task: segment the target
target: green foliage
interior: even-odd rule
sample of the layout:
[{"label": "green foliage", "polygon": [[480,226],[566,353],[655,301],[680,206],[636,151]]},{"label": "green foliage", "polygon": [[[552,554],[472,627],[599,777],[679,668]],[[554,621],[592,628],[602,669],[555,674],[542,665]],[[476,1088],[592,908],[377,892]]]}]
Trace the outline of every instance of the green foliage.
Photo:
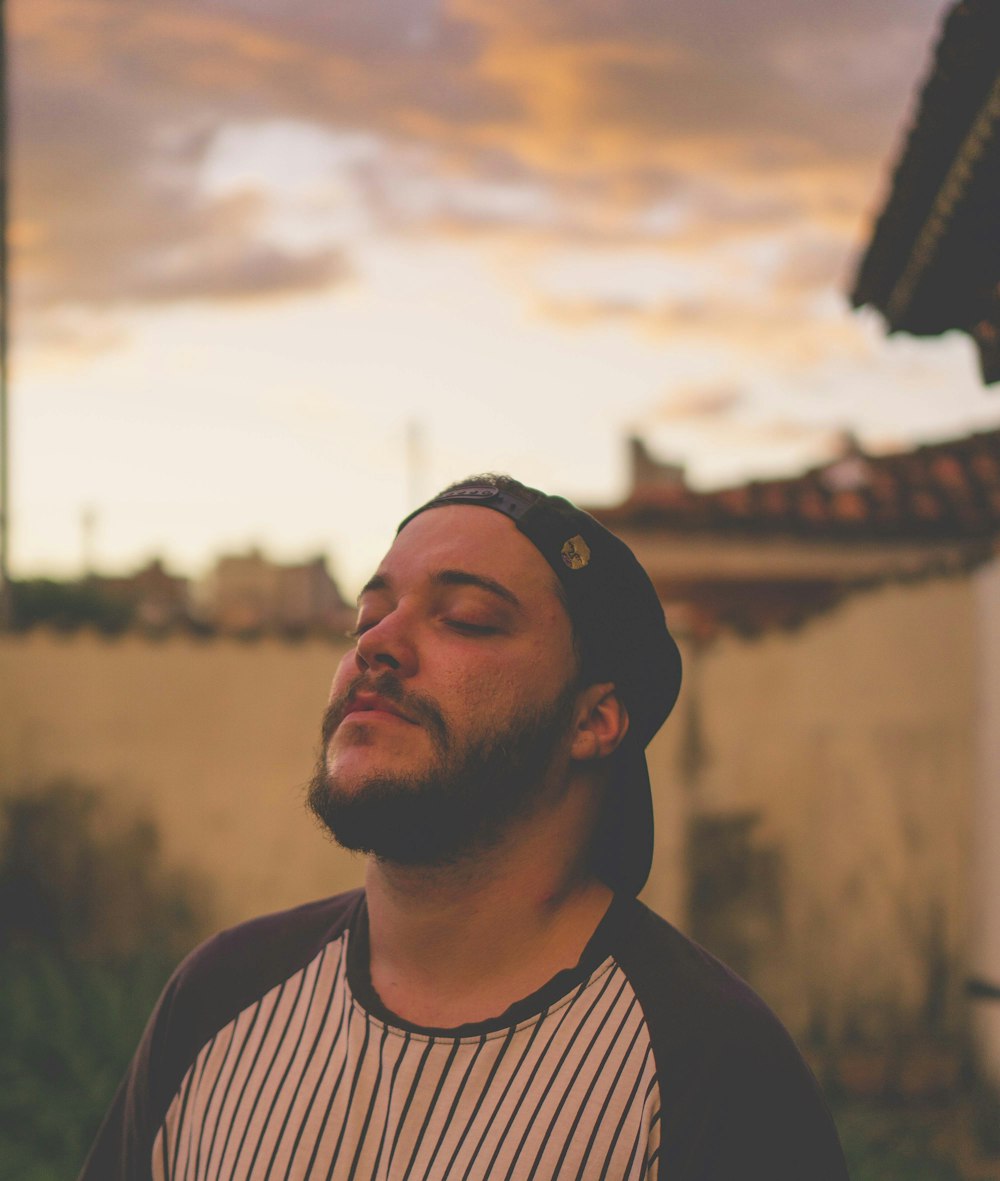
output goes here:
[{"label": "green foliage", "polygon": [[151,947],[172,958],[189,945],[199,925],[193,884],[179,875],[166,873],[161,866],[158,832],[150,821],[140,818],[124,822],[110,814],[95,791],[63,780],[41,790],[0,797],[0,951],[17,946],[44,946],[72,959],[108,961],[126,959]]},{"label": "green foliage", "polygon": [[972,1108],[972,1122],[978,1145],[983,1152],[995,1158],[1000,1158],[1000,1091],[984,1080],[979,1082],[974,1092]]},{"label": "green foliage", "polygon": [[156,830],[147,820],[124,823],[112,816],[96,792],[64,781],[40,790],[0,796],[0,1181],[62,1181],[75,1175],[133,1051],[152,1006],[173,965],[194,940],[203,920],[193,903],[193,884],[161,868]]},{"label": "green foliage", "polygon": [[132,619],[135,607],[129,602],[109,596],[96,584],[85,580],[77,582],[59,582],[47,579],[20,580],[12,585],[12,623],[14,630],[23,631],[44,623],[66,632],[88,624],[107,634],[116,634],[126,630]]},{"label": "green foliage", "polygon": [[934,1108],[891,1106],[884,1103],[854,1101],[835,1107],[834,1113],[852,1181],[963,1181],[963,1175],[949,1159],[949,1153],[938,1143],[953,1117],[953,1112]]},{"label": "green foliage", "polygon": [[0,1178],[21,1181],[59,1181],[76,1175],[142,1031],[145,1020],[170,970],[160,958],[149,957],[115,965],[69,962],[44,949],[32,947],[4,957],[0,991]]}]

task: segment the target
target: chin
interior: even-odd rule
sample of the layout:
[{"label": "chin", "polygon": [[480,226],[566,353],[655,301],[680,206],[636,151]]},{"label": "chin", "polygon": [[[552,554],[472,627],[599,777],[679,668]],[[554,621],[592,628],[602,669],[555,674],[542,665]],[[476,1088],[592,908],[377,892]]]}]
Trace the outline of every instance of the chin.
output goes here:
[{"label": "chin", "polygon": [[425,779],[372,775],[351,781],[320,772],[313,779],[309,789],[308,805],[313,814],[342,847],[398,864],[416,866],[438,866],[453,863],[476,842],[478,825],[473,817],[464,814],[466,810],[445,799]]},{"label": "chin", "polygon": [[328,757],[318,772],[321,789],[334,798],[349,800],[373,790],[378,790],[378,785],[394,784],[406,791],[406,785],[422,782],[428,771],[426,765],[414,765],[414,761],[375,753],[369,748],[359,751],[340,752],[334,757]]}]

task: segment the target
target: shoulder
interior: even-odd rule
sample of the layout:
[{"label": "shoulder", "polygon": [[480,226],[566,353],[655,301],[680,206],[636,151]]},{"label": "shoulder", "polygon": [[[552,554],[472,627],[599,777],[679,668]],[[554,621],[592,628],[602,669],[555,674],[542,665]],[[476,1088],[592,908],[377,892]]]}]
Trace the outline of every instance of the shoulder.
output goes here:
[{"label": "shoulder", "polygon": [[623,902],[619,920],[613,931],[612,952],[629,977],[649,1019],[676,1036],[694,1033],[701,1027],[729,1038],[735,1035],[788,1038],[778,1019],[751,987],[721,961],[636,899]]},{"label": "shoulder", "polygon": [[110,1111],[105,1119],[81,1175],[82,1181],[148,1177],[154,1139],[181,1082],[204,1046],[243,1011],[311,962],[330,942],[345,934],[364,899],[363,891],[357,890],[245,922],[223,931],[200,944],[179,964],[162,992]]},{"label": "shoulder", "polygon": [[139,1050],[148,1052],[152,1076],[163,1088],[163,1098],[169,1097],[202,1046],[252,1004],[310,963],[329,943],[343,935],[362,902],[364,891],[358,890],[250,920],[216,934],[193,950],[179,965],[164,988],[147,1030],[146,1044]]},{"label": "shoulder", "polygon": [[225,989],[252,995],[264,986],[272,986],[311,960],[328,943],[342,935],[349,927],[364,897],[364,891],[359,889],[253,919],[221,931],[199,945],[178,966],[167,988],[180,993],[190,986],[212,983]]},{"label": "shoulder", "polygon": [[774,1181],[802,1177],[846,1181],[847,1174],[834,1126],[817,1084],[789,1033],[766,1003],[731,969],[638,901],[625,902],[612,938],[612,954],[628,977],[646,1019],[656,1064],[662,1111],[662,1156],[677,1168],[677,1177],[729,1177],[740,1159],[759,1164]]}]

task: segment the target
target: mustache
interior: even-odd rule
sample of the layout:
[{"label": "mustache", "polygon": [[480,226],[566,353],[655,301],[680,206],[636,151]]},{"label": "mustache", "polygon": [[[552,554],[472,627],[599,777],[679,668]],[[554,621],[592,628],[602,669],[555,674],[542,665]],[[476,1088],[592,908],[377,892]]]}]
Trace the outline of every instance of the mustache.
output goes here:
[{"label": "mustache", "polygon": [[365,692],[377,695],[396,705],[412,719],[429,730],[436,744],[443,747],[447,744],[449,736],[447,725],[442,714],[433,701],[425,695],[404,688],[391,672],[384,671],[373,677],[363,673],[359,674],[346,689],[330,702],[324,714],[322,732],[324,748],[343,719],[348,709],[360,693]]}]

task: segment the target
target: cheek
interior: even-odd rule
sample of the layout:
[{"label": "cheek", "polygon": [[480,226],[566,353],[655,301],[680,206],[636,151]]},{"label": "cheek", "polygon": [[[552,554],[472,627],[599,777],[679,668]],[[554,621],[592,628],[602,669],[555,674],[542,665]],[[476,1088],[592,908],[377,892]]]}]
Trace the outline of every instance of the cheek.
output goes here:
[{"label": "cheek", "polygon": [[538,638],[533,647],[527,681],[528,689],[536,699],[545,701],[552,700],[563,691],[567,684],[576,677],[577,659],[573,646],[572,632],[564,612],[552,613],[546,633]]},{"label": "cheek", "polygon": [[350,684],[357,673],[356,651],[352,648],[343,656],[338,665],[333,677],[328,697],[328,704],[341,694]]},{"label": "cheek", "polygon": [[450,724],[457,723],[460,730],[467,722],[478,728],[488,728],[500,724],[513,713],[517,713],[537,699],[547,700],[549,693],[548,676],[543,652],[531,650],[515,662],[499,664],[491,667],[480,667],[452,680],[448,691],[440,698]]}]

